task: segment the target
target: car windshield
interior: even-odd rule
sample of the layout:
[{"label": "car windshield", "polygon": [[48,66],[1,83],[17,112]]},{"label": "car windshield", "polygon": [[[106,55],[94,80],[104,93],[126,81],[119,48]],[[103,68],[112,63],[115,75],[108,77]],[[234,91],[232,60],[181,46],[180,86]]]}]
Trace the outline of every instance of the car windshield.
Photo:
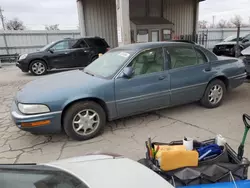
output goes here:
[{"label": "car windshield", "polygon": [[45,50],[54,44],[56,42],[52,42],[48,44],[39,50],[40,51],[44,51]]},{"label": "car windshield", "polygon": [[4,165],[4,167],[0,166],[0,182],[1,188],[9,188],[13,187],[24,188],[76,188],[87,188],[89,187],[82,182],[82,181],[68,173],[64,171],[52,167],[37,165],[17,165],[19,166],[13,165]]},{"label": "car windshield", "polygon": [[93,62],[84,69],[84,72],[89,74],[98,76],[106,78],[112,77],[122,66],[135,52],[134,51],[130,51],[114,50],[116,51],[111,51],[105,54]]}]

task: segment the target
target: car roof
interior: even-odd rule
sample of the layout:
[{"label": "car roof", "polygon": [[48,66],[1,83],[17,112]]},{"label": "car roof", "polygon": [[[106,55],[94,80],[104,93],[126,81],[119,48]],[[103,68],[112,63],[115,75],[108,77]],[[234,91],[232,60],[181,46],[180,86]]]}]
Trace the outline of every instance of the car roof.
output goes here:
[{"label": "car roof", "polygon": [[141,43],[137,43],[131,44],[124,46],[116,48],[116,50],[142,50],[147,49],[160,47],[167,46],[179,46],[180,44],[183,45],[189,46],[193,46],[194,44],[186,42],[179,42],[171,41],[167,41],[165,42],[153,42]]}]

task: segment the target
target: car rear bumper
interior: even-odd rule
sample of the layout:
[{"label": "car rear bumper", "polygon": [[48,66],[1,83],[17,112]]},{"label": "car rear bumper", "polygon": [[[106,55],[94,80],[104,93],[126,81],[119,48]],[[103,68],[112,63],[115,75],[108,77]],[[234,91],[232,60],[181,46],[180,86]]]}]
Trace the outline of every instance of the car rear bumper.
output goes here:
[{"label": "car rear bumper", "polygon": [[230,86],[229,84],[230,89],[232,89],[237,87],[241,85],[245,82],[247,75],[247,73],[242,73],[242,74],[234,76],[229,78],[229,82]]},{"label": "car rear bumper", "polygon": [[[15,124],[19,129],[30,132],[35,133],[46,133],[44,134],[51,133],[56,133],[61,131],[61,112],[53,112],[44,114],[28,115],[23,114],[19,111],[15,102],[13,102],[11,109],[11,116]],[[24,126],[24,124],[36,123],[40,123],[38,122],[49,122],[45,124],[38,126]]]},{"label": "car rear bumper", "polygon": [[22,70],[24,72],[29,72],[29,66],[28,62],[21,60],[22,61],[18,61],[16,64],[16,66]]}]

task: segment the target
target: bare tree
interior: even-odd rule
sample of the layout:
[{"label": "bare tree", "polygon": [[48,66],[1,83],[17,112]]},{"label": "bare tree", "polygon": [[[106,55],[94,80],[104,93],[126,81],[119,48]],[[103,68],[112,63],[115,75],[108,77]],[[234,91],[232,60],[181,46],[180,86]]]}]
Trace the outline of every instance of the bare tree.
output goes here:
[{"label": "bare tree", "polygon": [[25,28],[25,27],[22,21],[17,18],[12,19],[14,20],[10,20],[6,22],[6,26],[7,30],[24,30]]},{"label": "bare tree", "polygon": [[204,20],[202,20],[198,22],[198,24],[199,28],[204,29],[208,28],[208,21]]},{"label": "bare tree", "polygon": [[241,27],[242,23],[242,19],[243,20],[241,16],[237,15],[236,15],[232,18],[231,19],[231,23],[237,27]]},{"label": "bare tree", "polygon": [[217,25],[217,28],[225,28],[227,24],[227,21],[223,19],[221,19]]},{"label": "bare tree", "polygon": [[59,24],[54,24],[56,25],[47,25],[46,24],[45,29],[49,31],[53,31],[60,30],[59,28]]}]

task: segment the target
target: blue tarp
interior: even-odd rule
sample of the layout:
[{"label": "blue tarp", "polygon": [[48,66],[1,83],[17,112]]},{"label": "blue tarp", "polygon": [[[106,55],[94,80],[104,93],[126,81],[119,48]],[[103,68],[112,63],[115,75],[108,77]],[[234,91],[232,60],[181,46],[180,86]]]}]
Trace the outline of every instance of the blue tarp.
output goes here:
[{"label": "blue tarp", "polygon": [[[246,181],[239,181],[235,183],[231,182],[225,183],[207,184],[194,186],[181,187],[184,188],[250,188],[250,181],[248,180]],[[236,187],[235,185],[236,183]]]}]

